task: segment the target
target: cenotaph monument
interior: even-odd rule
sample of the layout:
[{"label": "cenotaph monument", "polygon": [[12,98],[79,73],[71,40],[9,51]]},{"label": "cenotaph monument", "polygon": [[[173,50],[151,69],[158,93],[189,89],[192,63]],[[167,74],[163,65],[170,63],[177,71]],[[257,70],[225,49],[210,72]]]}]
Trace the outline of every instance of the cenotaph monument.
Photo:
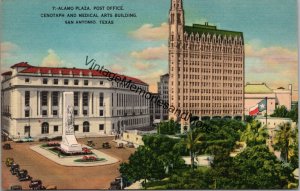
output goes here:
[{"label": "cenotaph monument", "polygon": [[73,92],[64,92],[63,95],[63,108],[62,106],[63,112],[63,130],[62,141],[60,144],[61,149],[65,152],[67,153],[82,152],[82,148],[80,143],[79,145],[78,143],[75,136],[74,129],[74,112],[73,114],[74,101],[73,96],[74,96]]}]

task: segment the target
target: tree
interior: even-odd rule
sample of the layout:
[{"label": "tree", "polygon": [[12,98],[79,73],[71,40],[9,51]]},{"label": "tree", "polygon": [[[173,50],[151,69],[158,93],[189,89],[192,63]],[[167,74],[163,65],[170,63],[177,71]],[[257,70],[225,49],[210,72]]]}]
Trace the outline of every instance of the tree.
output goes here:
[{"label": "tree", "polygon": [[187,151],[188,149],[190,153],[191,163],[191,168],[194,169],[194,160],[195,154],[197,147],[197,145],[201,143],[201,141],[199,141],[199,140],[201,136],[201,134],[196,134],[195,131],[191,130],[187,133],[187,138],[185,140]]},{"label": "tree", "polygon": [[180,132],[180,125],[177,123],[172,119],[171,120],[164,122],[159,123],[157,129],[158,129],[158,133],[160,134],[173,135]]},{"label": "tree", "polygon": [[234,158],[233,165],[236,169],[236,173],[238,174],[238,177],[233,177],[232,181],[229,185],[231,189],[276,189],[285,188],[287,185],[289,180],[291,180],[291,169],[287,166],[283,165],[276,157],[273,153],[271,153],[266,145],[259,145],[252,147],[248,147]]},{"label": "tree", "polygon": [[265,126],[262,127],[260,122],[256,120],[249,123],[247,124],[246,129],[241,135],[241,140],[245,141],[246,142],[248,146],[252,146],[260,144],[266,144],[266,139],[267,141],[268,134],[267,130]]},{"label": "tree", "polygon": [[281,154],[286,162],[289,162],[289,153],[292,152],[292,146],[295,141],[296,143],[297,134],[296,130],[291,127],[291,123],[283,123],[278,126],[278,130],[276,130],[276,131],[274,139],[274,149],[280,151],[281,153]]},{"label": "tree", "polygon": [[150,149],[143,146],[140,146],[135,153],[130,156],[129,158],[129,162],[127,163],[122,163],[120,166],[120,173],[125,177],[132,181],[135,181],[143,179],[144,181],[144,185],[146,185],[146,181],[150,179],[160,179],[164,177],[165,173],[163,163],[159,160],[158,160],[153,151],[150,150]]},{"label": "tree", "polygon": [[281,117],[285,118],[283,117],[288,117],[289,112],[288,112],[287,108],[283,105],[282,106],[276,107],[273,113],[274,114],[269,115],[272,117]]},{"label": "tree", "polygon": [[143,138],[144,146],[150,149],[155,155],[155,157],[163,163],[166,170],[166,173],[171,173],[172,170],[177,168],[181,168],[184,163],[184,162],[180,155],[181,152],[179,148],[175,146],[179,141],[178,139],[170,138],[164,135],[144,135]]}]

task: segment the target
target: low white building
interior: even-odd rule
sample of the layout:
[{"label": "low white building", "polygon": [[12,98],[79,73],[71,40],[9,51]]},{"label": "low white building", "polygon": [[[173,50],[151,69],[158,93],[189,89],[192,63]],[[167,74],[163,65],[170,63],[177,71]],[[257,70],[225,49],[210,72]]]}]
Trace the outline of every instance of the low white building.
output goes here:
[{"label": "low white building", "polygon": [[[30,136],[34,138],[43,137],[53,137],[62,135],[62,96],[63,92],[74,92],[74,106],[75,124],[74,128],[76,137],[109,135],[119,133],[125,129],[136,129],[150,126],[149,101],[142,96],[119,83],[110,80],[99,71],[73,68],[60,68],[38,67],[32,66],[25,62],[12,65],[12,71],[3,73],[2,87],[1,92],[2,98],[1,102],[2,112],[1,120],[2,124],[2,130],[12,138],[21,138]],[[148,92],[148,85],[139,79],[124,76],[139,88]]]},{"label": "low white building", "polygon": [[[277,106],[284,106],[289,110],[291,109],[292,101],[292,85],[289,85],[287,90],[286,88],[280,87],[279,88],[274,90],[274,89],[269,88],[265,83],[255,84],[247,83],[245,87],[244,102],[245,100],[245,115],[249,115],[249,110],[261,101],[267,97],[268,101],[267,103],[268,115],[272,114]],[[265,111],[260,114],[264,115]]]}]

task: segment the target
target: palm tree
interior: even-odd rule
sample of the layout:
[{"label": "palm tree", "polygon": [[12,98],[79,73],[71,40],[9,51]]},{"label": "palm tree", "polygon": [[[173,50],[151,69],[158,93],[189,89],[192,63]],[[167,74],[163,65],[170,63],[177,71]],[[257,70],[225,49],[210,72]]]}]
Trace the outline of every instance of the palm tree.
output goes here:
[{"label": "palm tree", "polygon": [[195,154],[197,146],[197,145],[201,143],[201,141],[199,141],[199,140],[201,136],[201,134],[195,134],[197,133],[193,130],[191,130],[187,133],[186,144],[186,148],[190,151],[191,163],[191,168],[194,169],[194,162]]},{"label": "palm tree", "polygon": [[268,134],[267,130],[265,126],[261,126],[261,124],[259,121],[255,120],[250,123],[247,124],[246,129],[242,134],[241,136],[241,140],[245,141],[248,144],[246,145],[252,146],[260,144],[265,144],[268,136]]},{"label": "palm tree", "polygon": [[286,162],[289,162],[289,153],[293,152],[293,150],[292,146],[296,140],[297,136],[296,130],[291,127],[291,123],[283,123],[279,125],[274,138],[274,149],[280,151],[281,153],[281,154]]}]

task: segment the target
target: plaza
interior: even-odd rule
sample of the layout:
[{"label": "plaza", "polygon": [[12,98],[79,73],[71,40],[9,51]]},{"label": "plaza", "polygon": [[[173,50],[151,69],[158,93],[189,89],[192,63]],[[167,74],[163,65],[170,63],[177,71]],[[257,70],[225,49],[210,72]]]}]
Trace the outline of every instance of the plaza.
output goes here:
[{"label": "plaza", "polygon": [[[94,148],[118,160],[116,163],[99,166],[85,167],[73,167],[63,166],[56,163],[33,151],[30,147],[41,144],[41,142],[21,143],[17,143],[11,142],[13,150],[2,150],[2,164],[3,168],[2,173],[2,189],[8,189],[12,185],[22,185],[23,189],[28,189],[29,181],[19,182],[16,176],[10,174],[9,168],[5,166],[5,159],[8,157],[13,157],[16,162],[20,165],[20,168],[28,170],[29,175],[33,177],[33,179],[41,179],[44,186],[51,185],[56,185],[58,189],[108,189],[111,183],[116,177],[120,176],[119,169],[118,170],[120,163],[127,161],[130,155],[135,152],[134,148],[126,148],[119,149],[114,146],[116,145],[113,141],[113,137],[104,137],[100,138],[88,138],[78,139],[78,142],[82,144],[87,144],[87,140],[91,140],[96,144]],[[102,149],[101,144],[108,141],[112,147],[109,149]]]}]

